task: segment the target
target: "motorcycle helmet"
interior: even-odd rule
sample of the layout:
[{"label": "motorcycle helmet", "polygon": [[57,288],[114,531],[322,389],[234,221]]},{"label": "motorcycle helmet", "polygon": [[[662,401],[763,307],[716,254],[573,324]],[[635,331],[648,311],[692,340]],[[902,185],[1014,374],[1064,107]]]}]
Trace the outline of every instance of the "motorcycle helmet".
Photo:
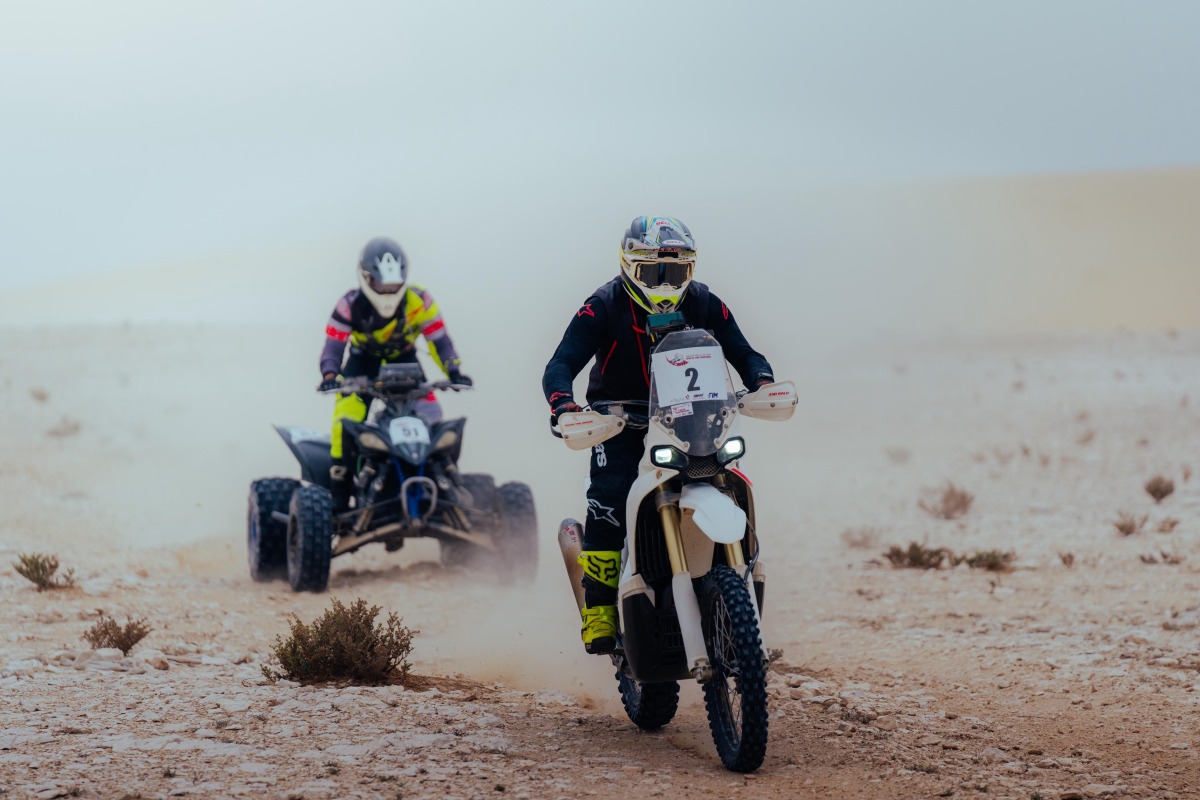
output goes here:
[{"label": "motorcycle helmet", "polygon": [[674,311],[682,300],[693,277],[696,256],[694,240],[687,226],[678,219],[660,216],[639,216],[633,220],[621,240],[621,268],[623,281],[628,292],[638,304],[650,313],[668,313]]},{"label": "motorcycle helmet", "polygon": [[367,243],[360,254],[358,272],[361,289],[371,304],[381,316],[388,319],[395,316],[404,298],[408,267],[406,256],[398,244],[390,238],[376,237]]}]

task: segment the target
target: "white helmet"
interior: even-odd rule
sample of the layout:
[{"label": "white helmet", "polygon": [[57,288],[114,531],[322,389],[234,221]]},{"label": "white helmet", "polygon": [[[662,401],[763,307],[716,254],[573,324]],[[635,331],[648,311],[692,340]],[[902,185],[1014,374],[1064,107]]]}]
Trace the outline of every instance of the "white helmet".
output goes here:
[{"label": "white helmet", "polygon": [[398,244],[390,238],[377,237],[367,243],[360,254],[358,272],[361,289],[372,305],[383,318],[391,318],[396,315],[404,298],[408,267],[406,256]]},{"label": "white helmet", "polygon": [[678,219],[660,216],[639,216],[633,220],[622,239],[621,252],[622,277],[627,290],[635,301],[650,313],[667,313],[675,310],[682,300],[693,277],[696,255],[694,239],[686,225]]}]

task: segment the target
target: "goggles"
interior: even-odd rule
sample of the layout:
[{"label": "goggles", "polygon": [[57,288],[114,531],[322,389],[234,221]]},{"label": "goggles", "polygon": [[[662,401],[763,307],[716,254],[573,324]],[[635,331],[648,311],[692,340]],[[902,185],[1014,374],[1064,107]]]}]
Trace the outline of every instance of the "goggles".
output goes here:
[{"label": "goggles", "polygon": [[392,295],[400,292],[405,286],[404,282],[398,283],[384,282],[376,276],[366,275],[368,285],[372,291],[378,294]]},{"label": "goggles", "polygon": [[663,286],[669,286],[676,289],[682,288],[691,280],[694,268],[694,262],[688,261],[659,260],[661,261],[633,262],[630,266],[631,277],[643,287],[652,288]]}]

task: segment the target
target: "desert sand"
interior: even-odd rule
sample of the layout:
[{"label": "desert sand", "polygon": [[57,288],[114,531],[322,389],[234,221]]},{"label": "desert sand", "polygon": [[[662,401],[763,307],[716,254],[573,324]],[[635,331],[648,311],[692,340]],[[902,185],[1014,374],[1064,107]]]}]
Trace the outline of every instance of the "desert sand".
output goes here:
[{"label": "desert sand", "polygon": [[[394,555],[375,547],[335,561],[328,595],[293,594],[285,583],[256,584],[247,576],[243,541],[246,486],[254,477],[295,472],[270,422],[325,426],[329,403],[312,392],[320,327],[133,323],[0,330],[3,505],[0,511],[0,785],[8,797],[604,797],[1010,797],[1185,797],[1200,794],[1197,715],[1200,690],[1200,463],[1192,443],[1200,428],[1200,396],[1193,377],[1200,332],[937,336],[811,350],[787,365],[804,390],[799,414],[785,425],[746,420],[747,471],[756,483],[769,574],[764,638],[782,653],[772,666],[770,747],[765,765],[751,777],[727,773],[714,755],[698,689],[685,686],[678,719],[660,733],[640,733],[622,714],[608,660],[586,657],[554,539],[558,519],[578,513],[586,461],[547,435],[536,385],[544,358],[467,359],[480,390],[446,398],[447,411],[470,416],[464,464],[533,485],[543,535],[539,576],[531,586],[508,589],[438,565],[432,542],[413,542]],[[418,628],[413,671],[428,678],[413,688],[306,687],[265,683],[259,671],[291,613],[314,619],[333,597],[367,599]],[[1016,552],[1014,571],[893,569],[881,553],[914,540],[963,552],[996,549]],[[88,651],[80,636],[100,614],[145,617],[155,630],[125,659]],[[38,593],[10,567],[18,552],[54,552],[80,579],[76,589]],[[923,491],[951,480],[977,497],[966,517],[936,520],[917,506]],[[1156,505],[1141,487],[1156,472],[1174,479],[1175,493]],[[1143,530],[1125,538],[1111,524],[1121,510],[1149,518]],[[481,332],[462,325],[463,352],[479,354]],[[1167,517],[1180,520],[1169,534],[1157,531]]]}]

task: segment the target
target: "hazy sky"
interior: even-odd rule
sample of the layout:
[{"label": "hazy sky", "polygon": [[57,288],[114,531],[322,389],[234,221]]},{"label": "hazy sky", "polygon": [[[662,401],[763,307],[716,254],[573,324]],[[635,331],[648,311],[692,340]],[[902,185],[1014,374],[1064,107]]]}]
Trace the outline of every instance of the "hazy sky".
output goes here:
[{"label": "hazy sky", "polygon": [[1098,0],[802,2],[349,2],[343,3],[123,0],[0,0],[0,289],[94,270],[162,262],[327,237],[425,227],[449,247],[534,249],[541,229],[604,227],[605,242],[616,239],[611,219],[583,218],[600,208],[620,215],[677,211],[687,198],[724,196],[745,204],[783,202],[800,187],[983,175],[1199,164],[1200,2]]}]

